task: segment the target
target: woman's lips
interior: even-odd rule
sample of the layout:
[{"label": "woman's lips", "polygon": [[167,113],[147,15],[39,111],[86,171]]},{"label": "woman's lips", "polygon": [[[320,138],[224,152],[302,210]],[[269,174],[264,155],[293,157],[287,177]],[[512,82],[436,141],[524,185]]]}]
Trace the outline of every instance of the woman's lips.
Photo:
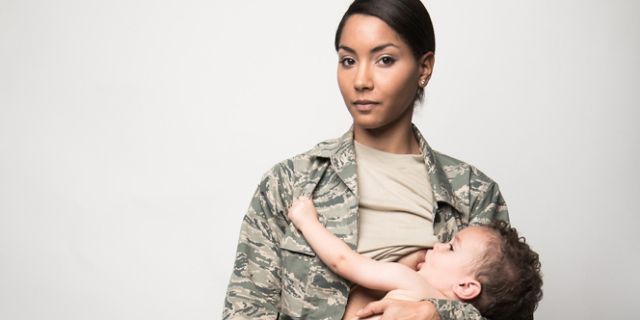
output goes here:
[{"label": "woman's lips", "polygon": [[363,112],[371,111],[374,108],[379,105],[379,103],[374,101],[364,100],[354,101],[353,105],[356,110]]}]

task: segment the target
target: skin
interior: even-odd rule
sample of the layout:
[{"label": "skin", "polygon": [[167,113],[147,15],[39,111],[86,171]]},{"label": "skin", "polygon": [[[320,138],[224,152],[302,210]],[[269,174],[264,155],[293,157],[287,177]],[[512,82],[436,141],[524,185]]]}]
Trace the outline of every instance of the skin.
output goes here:
[{"label": "skin", "polygon": [[[420,147],[412,129],[412,120],[415,97],[420,86],[426,86],[433,72],[434,56],[432,52],[428,52],[417,58],[413,54],[410,47],[398,33],[377,17],[357,14],[347,18],[340,37],[338,53],[339,61],[337,73],[339,87],[346,106],[353,119],[354,139],[360,143],[382,151],[403,154],[420,154]],[[363,313],[367,315],[380,314],[386,319],[409,319],[438,320],[439,316],[430,302],[408,303],[384,302],[365,306]],[[358,308],[374,297],[376,293],[368,293],[368,300],[355,298],[359,301]]]},{"label": "skin", "polygon": [[356,14],[347,19],[340,39],[338,52],[339,62],[337,74],[339,86],[345,103],[353,119],[354,139],[363,144],[387,152],[407,154],[420,154],[418,142],[413,133],[411,126],[415,98],[421,81],[426,85],[432,73],[434,61],[433,53],[429,52],[416,60],[410,47],[394,30],[381,20],[372,16]]},{"label": "skin", "polygon": [[418,265],[418,272],[433,288],[442,293],[449,299],[456,300],[468,300],[479,294],[480,288],[480,284],[475,278],[475,273],[480,259],[484,256],[491,234],[483,228],[477,227],[469,227],[460,231],[450,243],[439,243],[435,244],[432,250],[427,251],[424,263]]},{"label": "skin", "polygon": [[[350,292],[348,303],[344,314],[343,319],[352,319],[356,316],[356,312],[366,307],[370,303],[384,298],[387,292],[379,290],[373,290],[365,287],[357,286]],[[425,259],[426,249],[420,250],[403,257],[399,260],[397,262],[417,271],[419,265],[423,264]]]}]

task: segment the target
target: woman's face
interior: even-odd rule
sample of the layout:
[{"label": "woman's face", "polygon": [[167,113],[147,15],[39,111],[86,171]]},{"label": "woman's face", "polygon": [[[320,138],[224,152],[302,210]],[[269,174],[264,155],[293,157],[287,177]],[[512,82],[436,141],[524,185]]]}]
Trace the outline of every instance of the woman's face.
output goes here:
[{"label": "woman's face", "polygon": [[410,123],[413,111],[413,105],[419,85],[420,78],[425,72],[423,65],[416,60],[410,48],[395,31],[379,18],[366,15],[357,14],[348,18],[344,26],[340,39],[338,53],[339,57],[338,74],[339,86],[345,103],[354,121],[354,126],[364,129],[376,129],[404,121]]}]

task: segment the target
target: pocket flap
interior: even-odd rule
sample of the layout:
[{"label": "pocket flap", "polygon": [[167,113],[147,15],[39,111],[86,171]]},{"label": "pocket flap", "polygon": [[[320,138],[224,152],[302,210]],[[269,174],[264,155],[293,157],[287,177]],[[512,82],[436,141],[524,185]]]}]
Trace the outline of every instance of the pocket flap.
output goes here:
[{"label": "pocket flap", "polygon": [[293,224],[289,224],[285,234],[280,244],[280,248],[292,252],[302,254],[309,256],[315,256],[315,253],[308,244],[301,233],[297,230]]}]

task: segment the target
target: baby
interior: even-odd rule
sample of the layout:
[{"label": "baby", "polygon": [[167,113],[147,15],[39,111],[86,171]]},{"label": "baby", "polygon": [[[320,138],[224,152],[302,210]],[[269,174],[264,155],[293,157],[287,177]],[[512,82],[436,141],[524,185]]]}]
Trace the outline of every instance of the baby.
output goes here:
[{"label": "baby", "polygon": [[538,257],[523,240],[518,237],[517,231],[501,221],[485,226],[476,225],[468,227],[458,232],[450,243],[437,243],[426,253],[424,262],[418,264],[417,271],[399,263],[375,261],[359,254],[351,249],[348,245],[324,228],[318,219],[316,210],[311,199],[302,197],[294,201],[288,213],[288,217],[302,234],[320,259],[333,271],[351,282],[370,289],[387,291],[387,298],[414,300],[435,299],[445,299],[468,302],[475,306],[483,316],[493,320],[508,319],[533,319],[533,313],[542,297],[542,282]]}]

